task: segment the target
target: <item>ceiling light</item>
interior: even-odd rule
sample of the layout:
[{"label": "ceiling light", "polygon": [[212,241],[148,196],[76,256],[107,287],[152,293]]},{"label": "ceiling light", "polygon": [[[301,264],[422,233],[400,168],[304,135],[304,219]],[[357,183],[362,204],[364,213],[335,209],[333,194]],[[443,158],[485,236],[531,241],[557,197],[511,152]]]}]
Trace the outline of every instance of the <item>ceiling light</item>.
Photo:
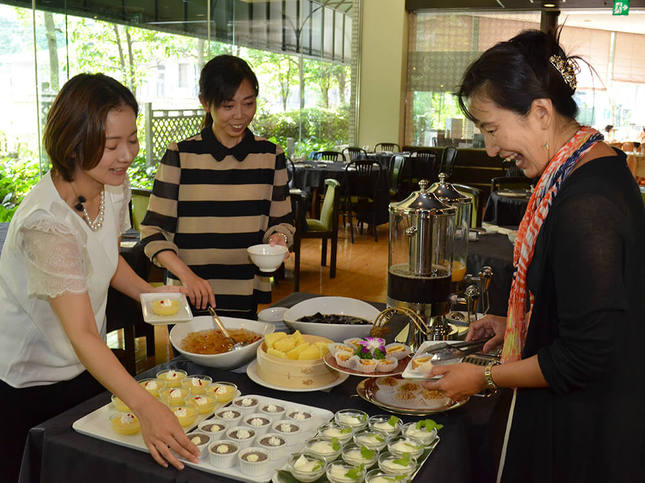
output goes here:
[{"label": "ceiling light", "polygon": [[553,3],[546,3],[542,5],[544,6],[542,7],[547,8],[554,8],[557,6]]}]

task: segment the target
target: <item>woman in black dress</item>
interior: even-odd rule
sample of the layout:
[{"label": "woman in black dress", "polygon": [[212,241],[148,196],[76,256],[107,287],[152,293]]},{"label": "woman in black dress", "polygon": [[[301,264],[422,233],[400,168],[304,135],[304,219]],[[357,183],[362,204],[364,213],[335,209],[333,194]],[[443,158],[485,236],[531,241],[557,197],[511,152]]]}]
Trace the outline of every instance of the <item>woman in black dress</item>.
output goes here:
[{"label": "woman in black dress", "polygon": [[577,66],[574,58],[568,57],[553,36],[537,31],[526,31],[487,50],[467,71],[458,94],[463,111],[483,131],[488,155],[512,159],[528,178],[540,178],[519,229],[514,251],[515,273],[510,297],[508,317],[489,316],[471,325],[469,339],[493,336],[484,348],[488,351],[503,344],[502,364],[483,368],[465,363],[434,368],[433,372],[445,377],[426,386],[442,390],[456,399],[490,387],[516,388],[500,469],[500,481],[543,482],[610,482],[645,481],[645,427],[641,412],[645,381],[640,353],[645,329],[645,212],[637,186],[627,167],[624,154],[604,144],[600,133],[575,121],[578,109],[574,99]]}]

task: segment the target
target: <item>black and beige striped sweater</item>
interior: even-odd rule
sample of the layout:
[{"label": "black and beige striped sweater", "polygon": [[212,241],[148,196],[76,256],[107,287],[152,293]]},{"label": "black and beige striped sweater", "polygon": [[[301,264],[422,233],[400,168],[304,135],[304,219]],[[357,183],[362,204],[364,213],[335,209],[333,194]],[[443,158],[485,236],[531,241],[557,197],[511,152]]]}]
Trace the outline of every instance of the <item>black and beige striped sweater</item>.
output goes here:
[{"label": "black and beige striped sweater", "polygon": [[[141,225],[141,234],[146,254],[152,261],[160,251],[173,250],[199,277],[209,280],[216,296],[216,303],[219,308],[234,310],[255,310],[257,304],[271,302],[270,282],[249,260],[246,249],[251,245],[267,242],[269,236],[275,232],[286,234],[291,245],[294,231],[288,188],[288,178],[284,154],[281,148],[247,130],[242,141],[230,150],[218,142],[210,125],[198,135],[177,144],[170,145],[159,165],[147,213]],[[168,283],[180,283],[174,274],[168,273]]]}]

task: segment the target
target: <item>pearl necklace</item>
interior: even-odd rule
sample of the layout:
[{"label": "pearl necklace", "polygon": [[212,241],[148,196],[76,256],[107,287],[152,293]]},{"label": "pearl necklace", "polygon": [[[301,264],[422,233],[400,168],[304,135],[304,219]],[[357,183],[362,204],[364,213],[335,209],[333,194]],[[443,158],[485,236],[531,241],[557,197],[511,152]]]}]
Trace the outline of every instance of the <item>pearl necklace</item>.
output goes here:
[{"label": "pearl necklace", "polygon": [[78,196],[78,202],[75,206],[75,209],[82,212],[83,217],[91,230],[95,232],[99,230],[102,226],[104,220],[105,204],[105,191],[103,190],[100,195],[99,211],[95,219],[92,221],[84,205],[86,199],[82,196]]}]

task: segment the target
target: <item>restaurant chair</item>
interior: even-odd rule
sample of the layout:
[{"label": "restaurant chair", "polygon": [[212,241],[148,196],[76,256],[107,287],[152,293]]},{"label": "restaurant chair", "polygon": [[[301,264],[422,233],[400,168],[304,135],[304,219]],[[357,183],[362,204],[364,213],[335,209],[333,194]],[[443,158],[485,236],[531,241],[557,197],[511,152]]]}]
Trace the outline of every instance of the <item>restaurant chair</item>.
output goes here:
[{"label": "restaurant chair", "polygon": [[376,143],[374,151],[377,152],[381,151],[386,152],[400,152],[400,146],[396,143],[385,142],[383,143]]},{"label": "restaurant chair", "polygon": [[408,159],[406,156],[398,155],[393,155],[390,160],[387,171],[388,179],[388,187],[390,199],[398,201],[403,199],[410,193],[407,189],[409,185],[409,168]]},{"label": "restaurant chair", "polygon": [[452,175],[454,165],[456,161],[457,153],[457,149],[453,146],[447,146],[443,151],[439,171],[445,173],[448,177]]},{"label": "restaurant chair", "polygon": [[131,188],[130,215],[131,227],[138,231],[141,222],[145,216],[148,208],[149,199],[151,194],[151,190],[138,188]]},{"label": "restaurant chair", "polygon": [[417,191],[419,188],[418,182],[422,179],[427,180],[429,186],[438,180],[439,169],[441,164],[433,153],[429,152],[415,152],[410,156],[408,160],[410,164],[408,181],[409,185],[408,188],[409,192]]},{"label": "restaurant chair", "polygon": [[307,238],[321,238],[321,266],[326,266],[327,252],[327,241],[331,240],[330,265],[330,278],[335,278],[336,274],[338,235],[338,202],[340,195],[340,183],[333,179],[325,179],[326,189],[322,204],[320,219],[309,219],[305,217],[305,196],[301,196],[296,205],[296,231],[294,237],[294,291],[299,291],[300,271],[300,256],[301,240]]},{"label": "restaurant chair", "polygon": [[343,153],[336,151],[318,151],[313,153],[312,158],[314,160],[340,161],[344,161],[345,159]]},{"label": "restaurant chair", "polygon": [[349,219],[351,243],[354,243],[353,216],[356,215],[357,225],[360,224],[360,231],[362,234],[362,228],[363,222],[367,222],[372,231],[375,241],[378,241],[378,235],[376,227],[376,204],[377,192],[381,176],[381,167],[379,163],[366,160],[357,160],[348,163],[345,170],[346,176],[344,203],[344,221],[346,214]]},{"label": "restaurant chair", "polygon": [[512,191],[530,190],[531,188],[532,181],[528,178],[523,175],[521,176],[510,176],[496,177],[491,179],[491,192],[496,192],[502,190],[514,190]]},{"label": "restaurant chair", "polygon": [[348,162],[359,160],[367,160],[367,154],[365,150],[361,148],[357,147],[348,147],[343,149],[342,153],[345,158]]}]

